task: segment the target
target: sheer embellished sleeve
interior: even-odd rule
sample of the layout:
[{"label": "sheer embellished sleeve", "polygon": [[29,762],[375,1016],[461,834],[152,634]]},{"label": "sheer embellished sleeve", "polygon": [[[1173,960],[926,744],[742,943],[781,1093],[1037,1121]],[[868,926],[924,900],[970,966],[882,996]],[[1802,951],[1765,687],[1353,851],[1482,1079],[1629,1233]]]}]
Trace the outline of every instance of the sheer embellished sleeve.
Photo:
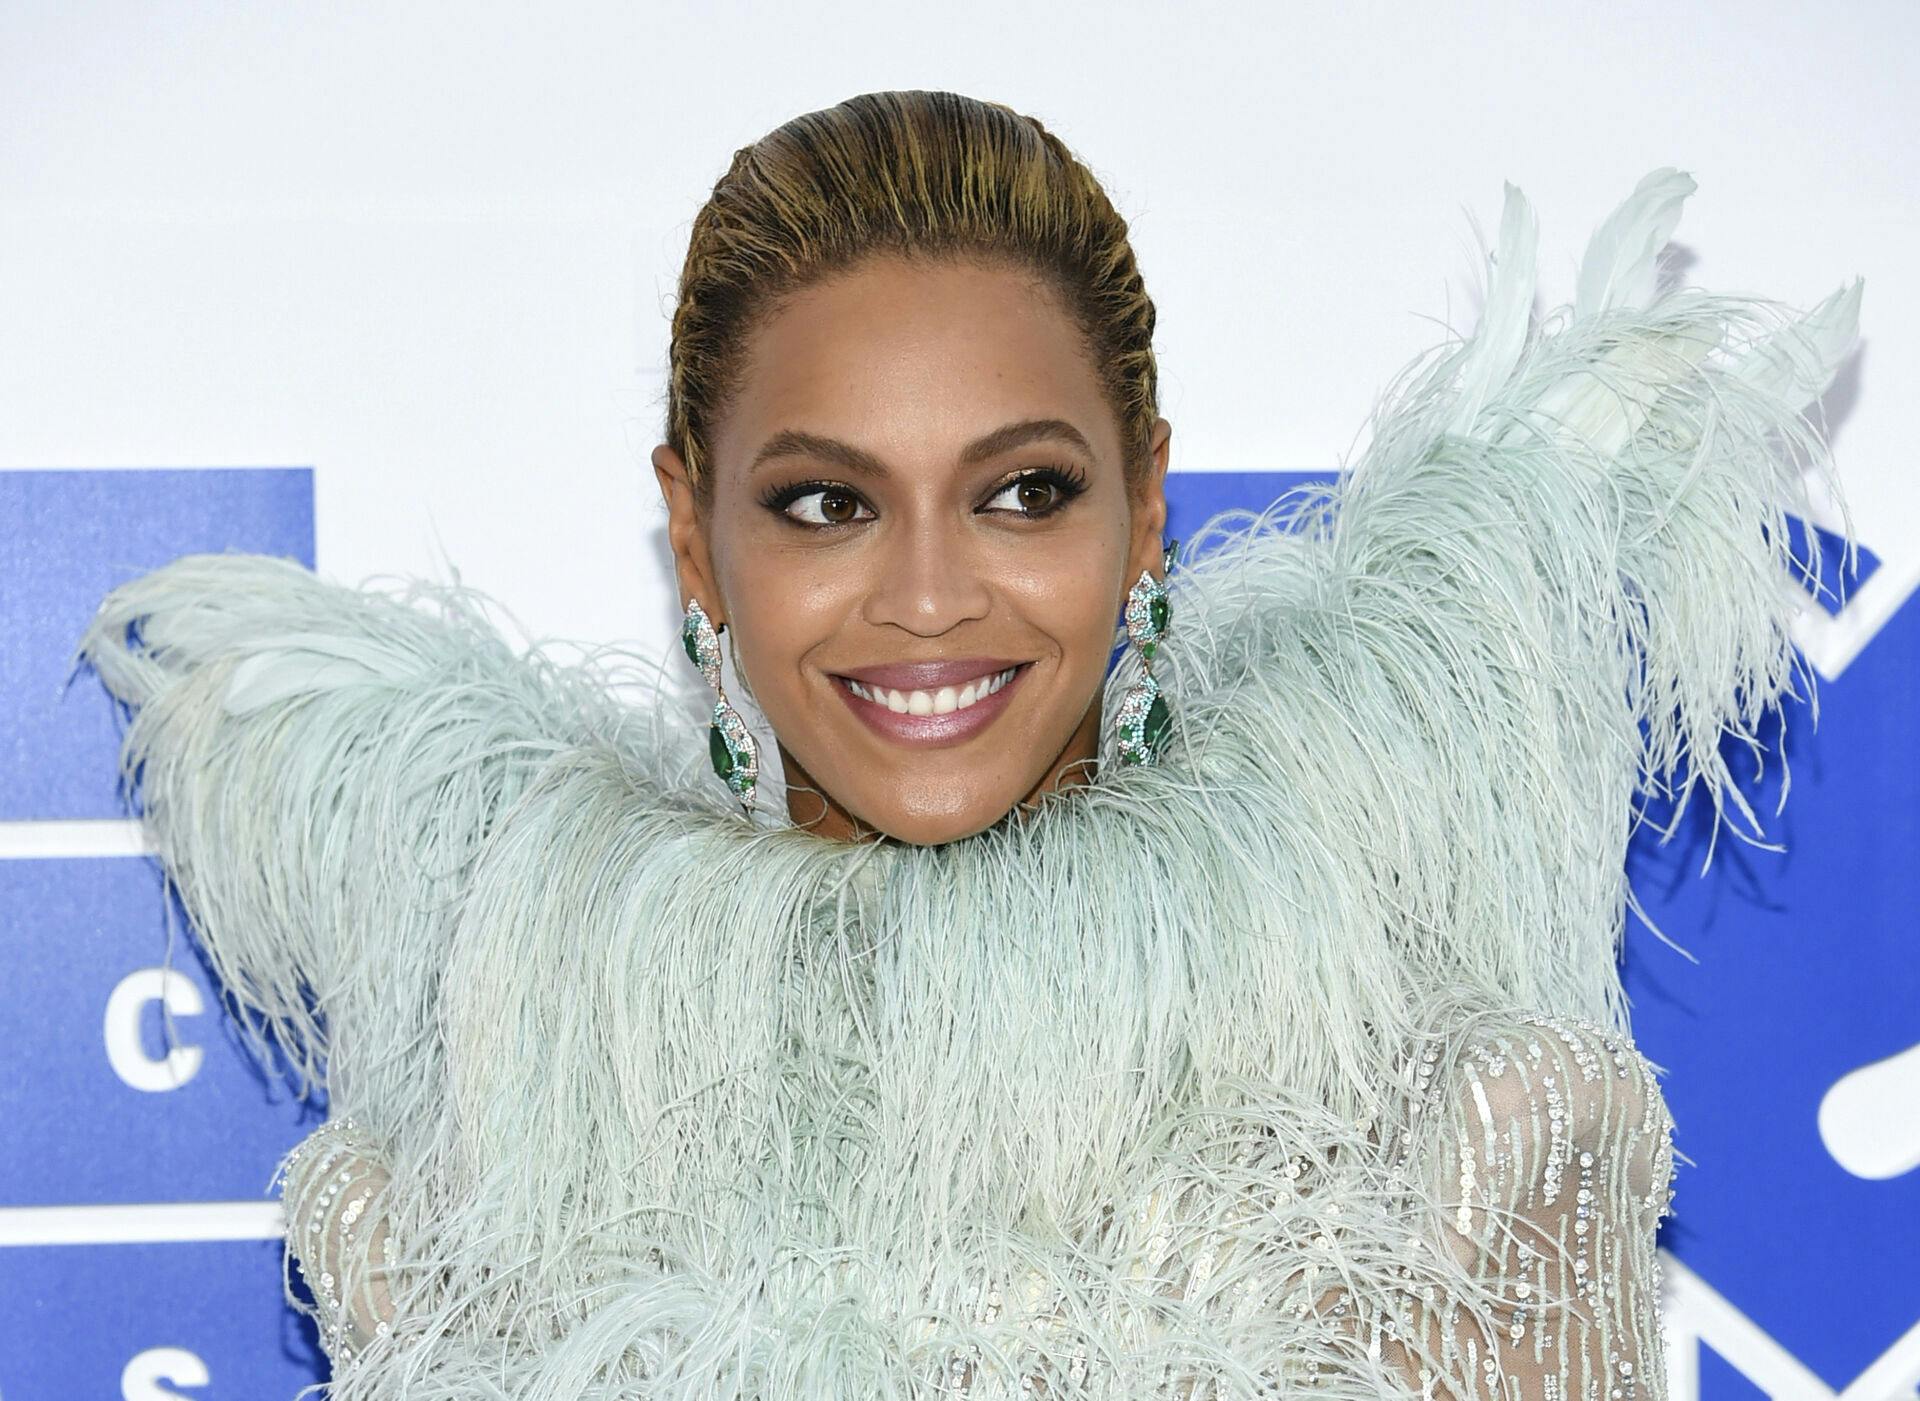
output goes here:
[{"label": "sheer embellished sleeve", "polygon": [[350,1116],[326,1120],[282,1161],[282,1200],[286,1216],[288,1257],[297,1261],[315,1302],[311,1310],[294,1297],[295,1305],[316,1319],[321,1342],[337,1372],[378,1337],[390,1332],[394,1311],[390,1284],[389,1231],[382,1197],[389,1180],[385,1156],[376,1140]]},{"label": "sheer embellished sleeve", "polygon": [[1650,1066],[1625,1038],[1570,1018],[1529,1017],[1475,1035],[1447,1075],[1433,1075],[1433,1108],[1448,1115],[1434,1194],[1452,1213],[1442,1227],[1448,1247],[1485,1293],[1428,1307],[1396,1358],[1419,1396],[1499,1399],[1503,1401],[1665,1401],[1656,1230],[1671,1201],[1671,1120]]}]

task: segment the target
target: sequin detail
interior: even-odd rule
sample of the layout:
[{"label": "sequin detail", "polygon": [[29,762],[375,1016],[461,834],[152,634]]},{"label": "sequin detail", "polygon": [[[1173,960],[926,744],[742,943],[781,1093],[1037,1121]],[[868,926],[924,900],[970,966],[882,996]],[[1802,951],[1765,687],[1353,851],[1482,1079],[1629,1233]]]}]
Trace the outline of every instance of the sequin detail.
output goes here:
[{"label": "sequin detail", "polygon": [[[320,1340],[337,1372],[353,1362],[368,1345],[392,1332],[393,1305],[387,1277],[390,1266],[386,1221],[379,1211],[381,1190],[388,1181],[384,1158],[373,1138],[350,1115],[328,1120],[286,1155],[280,1166],[289,1258],[297,1261],[314,1297],[314,1309],[301,1309],[316,1318]],[[364,1250],[355,1248],[359,1239],[366,1241]],[[364,1261],[368,1277],[359,1275]]]}]

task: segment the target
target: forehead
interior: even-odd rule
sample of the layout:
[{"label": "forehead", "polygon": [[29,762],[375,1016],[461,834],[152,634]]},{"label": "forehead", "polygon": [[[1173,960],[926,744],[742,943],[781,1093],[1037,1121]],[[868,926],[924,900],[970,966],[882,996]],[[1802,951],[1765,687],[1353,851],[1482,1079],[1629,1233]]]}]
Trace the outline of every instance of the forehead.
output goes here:
[{"label": "forehead", "polygon": [[948,470],[967,443],[1007,423],[1030,418],[1061,418],[1076,426],[1104,459],[1119,459],[1118,429],[1080,332],[1051,289],[1027,272],[963,262],[913,262],[886,256],[796,293],[760,324],[750,339],[740,381],[709,447],[721,476],[739,472],[765,438],[784,430],[819,433],[855,442],[903,470]]}]

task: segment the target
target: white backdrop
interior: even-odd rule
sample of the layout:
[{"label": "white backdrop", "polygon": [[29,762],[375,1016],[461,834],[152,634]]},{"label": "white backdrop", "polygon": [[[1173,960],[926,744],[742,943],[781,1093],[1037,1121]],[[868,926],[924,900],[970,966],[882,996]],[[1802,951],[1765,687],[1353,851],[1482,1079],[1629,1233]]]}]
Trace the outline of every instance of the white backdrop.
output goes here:
[{"label": "white backdrop", "polygon": [[[1000,100],[1048,121],[1103,179],[1126,217],[1161,317],[1158,347],[1178,469],[1326,468],[1347,451],[1388,374],[1452,325],[1471,326],[1478,261],[1466,214],[1492,228],[1507,179],[1541,212],[1543,283],[1566,293],[1584,237],[1648,168],[1673,163],[1700,181],[1677,232],[1696,282],[1808,304],[1857,272],[1868,277],[1863,384],[1919,383],[1920,234],[1920,9],[1909,3],[1318,5],[595,3],[520,5],[75,4],[11,0],[0,8],[0,466],[314,463],[320,568],[340,575],[437,569],[436,539],[469,580],[505,598],[538,631],[588,638],[664,636],[668,621],[648,451],[659,438],[667,323],[690,220],[735,150],[789,117],[879,87],[943,87]],[[1855,502],[1904,591],[1920,578],[1920,480],[1893,467],[1908,451],[1900,391],[1862,395],[1840,438]]]},{"label": "white backdrop", "polygon": [[[1474,320],[1481,257],[1472,229],[1497,223],[1503,179],[1521,186],[1540,213],[1547,302],[1567,294],[1585,236],[1649,168],[1677,164],[1700,182],[1677,231],[1687,281],[1808,304],[1862,273],[1865,349],[1826,402],[1861,541],[1878,563],[1842,611],[1811,615],[1803,642],[1835,682],[1919,605],[1920,505],[1904,413],[1920,380],[1919,5],[1706,3],[1369,5],[893,4],[61,4],[0,2],[0,489],[0,506],[44,499],[46,473],[311,468],[258,480],[311,492],[313,558],[331,576],[461,571],[540,635],[663,647],[676,618],[648,452],[660,435],[668,320],[690,220],[735,150],[789,117],[869,89],[936,86],[996,99],[1042,118],[1101,176],[1126,217],[1161,319],[1157,343],[1176,471],[1327,472],[1352,454],[1375,394],[1411,355]],[[1745,1361],[1677,1375],[1676,1396],[1767,1394],[1911,1396],[1920,1372],[1920,1298],[1869,1348],[1818,1360],[1764,1318],[1778,1300],[1699,1276],[1678,1242],[1676,1319]],[[52,1202],[9,1195],[0,1154],[0,1397],[25,1401],[7,1367],[50,1320],[14,1302],[59,1264],[17,1265]],[[0,806],[0,851],[18,866],[125,850],[125,830],[25,799]],[[1855,819],[1902,864],[1920,781],[1905,773]],[[1912,747],[1914,665],[1904,650],[1890,680],[1874,681],[1875,734]],[[1,519],[0,590],[25,588],[42,530]],[[124,1395],[241,1395],[150,1361]],[[1875,1290],[1913,1268],[1869,1251],[1819,1291]],[[0,1060],[0,1112],[31,1094],[26,1060]],[[0,1004],[0,1058],[37,1022],[23,1004]],[[1873,919],[1910,920],[1909,885],[1875,890]],[[1913,989],[1908,936],[1881,931],[1896,985]],[[1889,1005],[1865,1015],[1920,1039],[1920,1020]],[[0,762],[32,763],[24,728]]]}]

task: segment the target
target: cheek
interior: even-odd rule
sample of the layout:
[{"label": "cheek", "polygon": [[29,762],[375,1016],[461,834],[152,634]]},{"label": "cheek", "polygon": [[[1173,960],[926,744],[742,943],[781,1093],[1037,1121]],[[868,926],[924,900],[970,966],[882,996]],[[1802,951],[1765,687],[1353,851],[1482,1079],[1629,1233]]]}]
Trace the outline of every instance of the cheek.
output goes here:
[{"label": "cheek", "polygon": [[724,565],[716,557],[716,570],[736,632],[733,640],[737,657],[757,698],[773,720],[782,698],[798,694],[802,688],[802,659],[813,649],[837,634],[858,604],[866,585],[859,571],[844,567],[824,569],[811,559],[797,559],[777,549],[748,548],[731,555]]},{"label": "cheek", "polygon": [[1110,531],[1063,533],[1045,548],[1023,551],[1017,564],[1010,565],[1003,581],[1004,591],[1029,626],[1051,638],[1059,649],[1064,672],[1079,681],[1104,676],[1119,615],[1119,568],[1124,543]]},{"label": "cheek", "polygon": [[809,580],[763,557],[724,586],[733,622],[733,651],[762,708],[775,720],[782,697],[793,697],[803,689],[803,657],[838,632],[859,595],[846,580]]}]

